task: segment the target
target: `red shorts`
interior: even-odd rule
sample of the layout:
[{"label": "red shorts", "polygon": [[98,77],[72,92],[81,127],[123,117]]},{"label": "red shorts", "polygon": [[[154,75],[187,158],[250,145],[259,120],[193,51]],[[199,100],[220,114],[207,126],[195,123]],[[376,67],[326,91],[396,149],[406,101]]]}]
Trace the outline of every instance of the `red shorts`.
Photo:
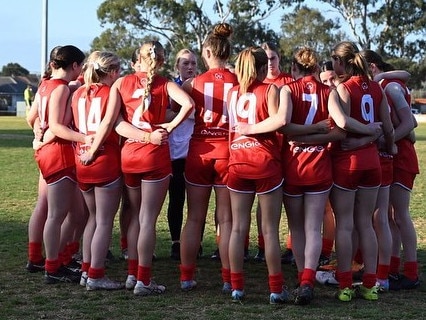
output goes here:
[{"label": "red shorts", "polygon": [[141,187],[141,182],[144,181],[154,182],[163,180],[172,175],[171,171],[169,167],[163,167],[164,170],[160,170],[150,171],[142,173],[123,173],[125,184],[127,186],[131,188],[137,188]]},{"label": "red shorts", "polygon": [[198,156],[190,156],[186,159],[185,170],[185,178],[186,182],[192,185],[201,186],[226,186],[228,178],[228,159],[219,159],[205,158]]},{"label": "red shorts", "polygon": [[351,190],[355,191],[359,188],[373,188],[381,186],[381,169],[357,170],[353,170],[341,169],[339,170],[333,170],[334,185],[342,189]]},{"label": "red shorts", "polygon": [[292,185],[284,184],[283,188],[283,192],[285,195],[295,197],[302,196],[305,194],[318,194],[326,192],[330,190],[333,184],[332,180],[326,182],[310,185]]},{"label": "red shorts", "polygon": [[394,172],[393,173],[393,184],[397,184],[410,191],[413,189],[415,177],[417,176],[415,175],[417,174],[408,172],[399,168],[395,168]]},{"label": "red shorts", "polygon": [[57,182],[65,178],[67,178],[73,181],[76,181],[76,172],[75,167],[68,167],[51,175],[44,178],[47,184],[47,185],[56,183]]},{"label": "red shorts", "polygon": [[271,192],[282,186],[283,178],[279,175],[275,175],[270,177],[257,179],[242,178],[237,175],[233,173],[229,173],[227,185],[228,189],[232,191],[243,193],[250,193],[265,194]]},{"label": "red shorts", "polygon": [[[109,181],[96,183],[88,183],[78,182],[79,187],[81,191],[86,192],[91,190],[95,188],[95,187],[102,188],[106,188],[110,185],[113,184],[120,179],[120,177]],[[120,185],[121,187],[121,182]]]},{"label": "red shorts", "polygon": [[380,160],[382,176],[381,186],[384,187],[389,186],[392,184],[393,180],[393,170],[394,172],[393,163],[393,157],[389,155],[380,155]]}]

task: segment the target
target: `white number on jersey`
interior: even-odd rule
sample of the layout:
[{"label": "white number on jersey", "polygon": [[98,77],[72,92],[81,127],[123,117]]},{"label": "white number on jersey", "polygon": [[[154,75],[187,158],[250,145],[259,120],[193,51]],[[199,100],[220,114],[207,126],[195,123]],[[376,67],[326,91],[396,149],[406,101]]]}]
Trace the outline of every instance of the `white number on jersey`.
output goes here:
[{"label": "white number on jersey", "polygon": [[[214,83],[210,82],[206,82],[204,85],[204,114],[203,119],[204,123],[209,123],[213,122],[213,107]],[[233,83],[224,83],[223,90],[223,95],[222,100],[223,102],[221,123],[227,123],[228,121],[227,98],[229,90],[233,87]]]},{"label": "white number on jersey", "polygon": [[[151,94],[148,94],[148,97],[142,100],[140,105],[138,107],[134,112],[132,119],[132,124],[136,127],[142,129],[151,129],[151,127],[149,123],[141,120],[142,116],[143,113],[148,110],[149,106],[151,102]],[[133,93],[132,98],[140,98],[144,96],[145,90],[146,89],[138,89]]]},{"label": "white number on jersey", "polygon": [[361,112],[363,119],[369,122],[369,123],[373,123],[375,118],[374,115],[374,103],[372,98],[370,94],[364,94],[361,101]]},{"label": "white number on jersey", "polygon": [[79,128],[78,128],[80,132],[86,134],[89,132],[97,132],[101,121],[101,97],[96,97],[92,99],[88,113],[86,114],[86,98],[79,98],[78,103],[78,120]]},{"label": "white number on jersey", "polygon": [[256,109],[257,99],[255,94],[250,92],[246,93],[242,95],[238,98],[238,92],[234,91],[231,95],[229,108],[231,113],[230,114],[230,130],[234,131],[235,126],[238,122],[237,118],[247,119],[248,124],[256,124]]},{"label": "white number on jersey", "polygon": [[40,128],[42,129],[46,129],[48,125],[48,124],[46,121],[46,117],[47,101],[48,101],[47,97],[43,96],[42,98],[41,96],[41,102],[39,98],[38,111],[38,113],[40,121]]},{"label": "white number on jersey", "polygon": [[308,114],[305,120],[305,125],[310,125],[312,124],[315,117],[316,113],[318,109],[318,95],[316,94],[311,94],[303,93],[302,100],[305,101],[309,102],[311,103]]}]

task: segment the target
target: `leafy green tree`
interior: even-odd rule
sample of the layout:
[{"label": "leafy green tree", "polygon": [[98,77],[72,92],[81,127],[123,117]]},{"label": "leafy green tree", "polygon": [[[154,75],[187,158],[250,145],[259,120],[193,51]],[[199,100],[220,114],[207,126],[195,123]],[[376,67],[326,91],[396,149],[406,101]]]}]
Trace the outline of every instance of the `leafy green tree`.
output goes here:
[{"label": "leafy green tree", "polygon": [[371,27],[369,16],[373,9],[377,0],[356,0],[352,1],[338,0],[332,0],[328,1],[319,1],[328,4],[333,8],[343,17],[356,40],[363,48],[370,48],[373,40],[373,36],[370,31],[375,29]]},{"label": "leafy green tree", "polygon": [[159,1],[155,0],[106,0],[100,6],[97,12],[101,25],[108,25],[108,29],[92,42],[92,49],[112,49],[124,59],[128,61],[134,48],[141,43],[144,37],[158,37],[169,53],[173,54],[185,47],[191,48],[200,54],[203,40],[216,22],[229,22],[234,28],[233,42],[236,52],[244,47],[266,41],[278,41],[278,35],[265,24],[271,13],[281,8],[282,4],[292,4],[294,0],[282,0],[278,2],[269,0],[236,0],[222,1],[218,0],[207,2],[203,1],[187,0],[176,1],[168,0]]},{"label": "leafy green tree", "polygon": [[16,63],[8,63],[7,65],[3,66],[0,75],[5,76],[28,76],[30,73],[27,69],[23,68],[20,64]]},{"label": "leafy green tree", "polygon": [[[426,47],[424,37],[426,29],[426,1],[387,0],[384,5],[371,15],[371,21],[376,24],[382,24],[383,28],[378,38],[378,51],[381,53],[388,52],[395,56],[405,57],[409,57],[416,60],[425,54]],[[423,37],[417,37],[413,39],[413,35],[423,35]]]},{"label": "leafy green tree", "polygon": [[352,1],[340,0],[335,0],[327,1],[318,1],[330,6],[335,9],[346,22],[356,40],[362,48],[372,48],[376,47],[379,53],[384,54],[386,53],[396,57],[405,57],[411,59],[418,60],[424,57],[426,44],[424,38],[426,27],[426,0],[415,0],[411,1],[401,0],[356,0]]},{"label": "leafy green tree", "polygon": [[406,70],[410,72],[411,76],[408,82],[408,87],[415,90],[419,90],[425,88],[425,84],[426,78],[425,79],[426,71],[426,59],[421,60],[417,63],[413,63],[412,59],[405,58],[385,57],[386,62],[390,63],[392,65],[397,69]]},{"label": "leafy green tree", "polygon": [[338,22],[326,18],[316,9],[310,9],[306,6],[296,8],[292,13],[283,16],[281,21],[282,35],[280,42],[280,47],[282,51],[283,61],[286,70],[288,70],[293,55],[296,48],[303,46],[307,46],[313,48],[319,55],[323,59],[329,59],[330,52],[333,45],[337,42],[345,38],[345,34],[341,31],[341,27]]},{"label": "leafy green tree", "polygon": [[328,5],[335,9],[346,22],[356,40],[363,49],[371,49],[375,50],[394,64],[395,67],[408,70],[412,75],[409,83],[412,88],[418,88],[425,87],[426,76],[424,64],[425,63],[426,43],[425,39],[426,25],[426,0],[415,0],[411,1],[401,0],[356,0],[352,1],[340,0],[325,1],[325,0],[320,2]]}]

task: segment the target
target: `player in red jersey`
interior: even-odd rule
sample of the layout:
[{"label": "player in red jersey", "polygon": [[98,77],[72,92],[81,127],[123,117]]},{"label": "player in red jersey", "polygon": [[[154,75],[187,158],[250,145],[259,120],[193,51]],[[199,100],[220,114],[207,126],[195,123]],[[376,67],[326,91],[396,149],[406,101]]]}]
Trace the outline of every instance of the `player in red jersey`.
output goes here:
[{"label": "player in red jersey", "polygon": [[[121,177],[119,135],[115,132],[111,132],[108,136],[102,138],[102,144],[98,146],[93,146],[80,143],[76,143],[76,166],[77,180],[89,211],[89,216],[83,237],[83,252],[82,274],[80,284],[85,286],[89,290],[105,289],[110,290],[123,288],[122,284],[109,280],[105,275],[105,259],[110,241],[104,241],[111,238],[114,217],[119,205],[122,187]],[[96,135],[106,111],[110,87],[119,76],[120,68],[120,62],[117,56],[108,52],[95,51],[89,56],[85,65],[84,78],[84,85],[73,93],[71,104],[74,126],[78,132],[88,135]]]},{"label": "player in red jersey", "polygon": [[[44,271],[43,242],[43,236],[44,226],[47,216],[47,185],[41,173],[39,173],[38,190],[37,202],[29,220],[28,229],[28,260],[26,268],[29,272],[33,272]],[[34,102],[26,118],[28,124],[33,130],[34,134],[33,147],[35,151],[43,145],[43,140],[50,142],[53,138],[53,134],[48,140],[47,137],[50,133],[41,131],[38,115],[38,109],[37,100]],[[52,77],[52,68],[50,65],[56,57],[56,54],[60,46],[56,46],[51,51],[49,56],[50,58],[40,83]]]},{"label": "player in red jersey", "polygon": [[[338,142],[333,147],[333,173],[334,185],[330,197],[336,219],[336,229],[337,275],[339,283],[339,291],[336,297],[342,301],[351,301],[354,295],[352,287],[352,276],[351,267],[353,250],[352,233],[355,227],[358,232],[360,241],[360,248],[363,254],[365,270],[359,292],[364,299],[371,300],[378,300],[376,282],[377,254],[377,239],[373,228],[372,219],[376,203],[378,191],[381,181],[381,173],[377,145],[373,143],[369,143],[354,150],[343,150]],[[379,85],[368,78],[368,65],[360,54],[356,45],[350,42],[342,42],[335,46],[332,53],[333,69],[344,80],[337,87],[337,94],[333,91],[329,98],[329,109],[335,107],[342,108],[352,121],[357,120],[357,126],[352,128],[345,118],[331,115],[338,126],[348,131],[348,137],[361,137],[370,133],[375,133],[378,120],[382,123],[386,151],[390,154],[395,153],[394,133],[385,96]]]},{"label": "player in red jersey", "polygon": [[[280,62],[281,56],[279,50],[275,44],[266,42],[262,43],[260,47],[264,49],[268,57],[268,71],[267,75],[264,80],[265,83],[271,83],[275,84],[279,89],[284,85],[294,81],[293,77],[289,74],[281,71],[280,66]],[[256,217],[258,236],[258,251],[254,258],[257,261],[265,261],[264,244],[264,239],[261,230],[262,230],[261,221],[261,210],[259,205],[257,205],[256,210]],[[293,259],[290,236],[288,236],[286,243],[286,251],[282,254],[282,263],[290,263]],[[280,142],[282,139],[280,137]],[[280,135],[279,133],[276,134]]]},{"label": "player in red jersey", "polygon": [[226,187],[229,155],[228,142],[229,123],[226,100],[228,91],[238,82],[236,76],[225,67],[227,61],[231,53],[231,45],[229,38],[232,33],[232,27],[224,22],[216,25],[203,44],[202,56],[208,71],[194,78],[187,80],[183,85],[184,90],[190,94],[195,102],[195,122],[193,134],[190,141],[185,170],[187,193],[188,210],[187,219],[181,234],[181,257],[180,274],[181,289],[185,291],[193,289],[196,285],[194,278],[196,266],[196,259],[199,248],[201,232],[206,218],[212,188],[214,188],[216,197],[216,215],[220,231],[219,246],[222,268],[223,291],[230,291],[230,272],[228,254],[228,244],[232,222],[229,193]]},{"label": "player in red jersey", "polygon": [[[152,261],[156,239],[156,222],[165,198],[169,184],[171,172],[171,164],[169,147],[167,141],[167,135],[191,113],[194,103],[190,96],[183,91],[179,85],[157,74],[157,70],[163,65],[165,57],[164,47],[157,41],[148,41],[141,46],[139,54],[139,71],[133,74],[127,75],[117,80],[111,88],[109,101],[116,116],[121,108],[121,115],[117,118],[116,131],[127,139],[124,143],[121,154],[121,166],[128,192],[129,204],[132,218],[127,232],[128,244],[128,275],[125,288],[133,289],[134,294],[141,296],[164,293],[165,286],[156,284],[151,278]],[[182,107],[179,112],[173,120],[165,123],[166,110],[171,98]],[[106,129],[110,130],[113,125],[109,124]]]},{"label": "player in red jersey", "polygon": [[[128,260],[128,250],[127,235],[128,227],[130,223],[131,217],[129,213],[129,203],[126,186],[123,186],[122,197],[119,214],[120,236],[120,240],[121,256],[124,260]],[[130,63],[131,68],[135,71],[139,71],[139,56],[140,46],[133,51]],[[119,142],[122,143],[123,139]]]},{"label": "player in red jersey", "polygon": [[291,141],[290,145],[284,142],[283,149],[282,167],[287,181],[284,190],[285,195],[284,200],[295,251],[296,261],[299,271],[299,280],[301,284],[297,292],[295,304],[307,304],[313,299],[313,286],[315,279],[315,272],[321,250],[321,236],[320,229],[325,205],[332,182],[330,158],[326,146],[329,141],[340,139],[344,137],[344,132],[336,127],[330,131],[330,121],[328,120],[327,99],[330,89],[316,80],[315,75],[317,71],[317,57],[310,48],[303,48],[296,53],[292,66],[292,74],[297,80],[283,87],[280,92],[280,100],[278,112],[265,120],[253,125],[243,127],[239,124],[240,133],[259,134],[280,128]]},{"label": "player in red jersey", "polygon": [[266,78],[268,58],[263,48],[253,47],[244,50],[239,54],[236,63],[236,73],[240,84],[231,90],[228,96],[228,105],[230,120],[230,150],[228,187],[231,196],[232,218],[232,230],[229,246],[229,253],[231,269],[232,299],[235,302],[242,301],[244,294],[244,278],[243,274],[244,240],[249,229],[252,205],[257,194],[262,213],[262,232],[265,242],[265,257],[269,275],[268,280],[270,291],[270,304],[283,303],[289,301],[289,293],[283,288],[284,280],[281,269],[280,250],[278,231],[282,205],[282,180],[281,161],[278,137],[275,132],[261,134],[247,135],[239,133],[239,126],[252,125],[265,119],[278,112],[278,88],[274,85],[261,82]]},{"label": "player in red jersey", "polygon": [[280,66],[280,62],[281,56],[278,48],[275,44],[271,43],[264,43],[260,45],[265,51],[268,57],[268,72],[266,77],[264,80],[265,83],[273,83],[279,88],[295,80],[291,74],[281,71]]},{"label": "player in red jersey", "polygon": [[65,245],[61,239],[70,239],[73,228],[64,230],[70,234],[66,238],[63,231],[61,235],[61,226],[69,211],[77,201],[79,194],[75,184],[75,167],[72,144],[68,140],[86,141],[85,135],[63,129],[67,126],[71,118],[67,113],[67,103],[70,93],[68,83],[76,79],[80,73],[85,56],[78,48],[68,45],[59,48],[51,64],[53,70],[50,78],[45,80],[41,83],[36,96],[36,103],[38,110],[38,124],[43,135],[42,143],[37,146],[35,157],[41,172],[47,184],[47,195],[48,213],[43,235],[46,253],[45,270],[45,283],[55,283],[59,281],[76,282],[79,277],[79,273],[72,272],[62,266],[62,262],[59,253]]},{"label": "player in red jersey", "polygon": [[[417,255],[417,240],[416,231],[409,212],[410,195],[413,185],[415,177],[419,172],[419,166],[412,135],[412,131],[416,124],[410,109],[411,100],[410,93],[405,82],[395,77],[393,79],[388,77],[380,82],[380,83],[386,94],[391,110],[392,119],[395,129],[395,139],[398,149],[398,153],[394,156],[393,167],[393,179],[390,190],[390,204],[392,209],[391,224],[393,233],[398,235],[393,237],[393,241],[390,271],[392,277],[390,277],[389,289],[393,290],[406,289],[413,289],[419,286]],[[370,68],[374,76],[394,69],[392,66],[384,62],[381,56],[375,52],[370,50],[366,50],[361,53],[370,65]],[[402,240],[404,259],[403,275],[399,275],[401,240]],[[387,280],[385,272],[380,279]],[[398,71],[393,71],[394,74]]]},{"label": "player in red jersey", "polygon": [[[313,298],[313,292],[316,270],[321,252],[321,227],[328,197],[333,182],[332,178],[331,159],[327,146],[331,138],[330,135],[325,135],[322,143],[310,142],[307,135],[303,144],[293,143],[283,145],[283,172],[286,182],[284,186],[284,200],[289,226],[291,232],[292,246],[298,270],[299,286],[295,296],[295,304],[308,304]],[[308,126],[328,119],[329,115],[327,106],[330,88],[316,80],[318,60],[316,54],[312,49],[304,47],[300,49],[295,53],[292,64],[292,75],[297,80],[281,88],[280,103],[284,105],[286,116],[285,121],[292,124]],[[289,125],[283,128],[289,139],[297,139],[300,129]],[[333,140],[343,139],[345,135],[341,129],[336,131],[340,134],[335,134]]]},{"label": "player in red jersey", "polygon": [[[47,216],[47,184],[40,172],[39,178],[37,202],[28,224],[28,260],[26,269],[30,272],[44,271],[43,244],[43,237],[44,227]],[[79,266],[73,260],[73,255],[77,253],[79,249],[79,242],[84,229],[85,222],[87,214],[82,197],[79,192],[77,197],[73,203],[70,214],[68,215],[61,228],[60,259],[66,267],[74,269]],[[33,129],[34,133],[33,148],[36,150],[40,149],[43,145],[49,143],[55,138],[49,129],[44,131],[40,127],[40,120],[38,117],[38,106],[37,101],[32,107],[27,117],[27,122]],[[56,73],[56,69],[52,68],[53,61],[56,57],[57,52],[61,46],[57,46],[51,49],[49,62],[46,66],[46,70],[39,85],[45,80],[49,79]],[[70,81],[68,85],[72,93],[78,85],[77,81]]]}]

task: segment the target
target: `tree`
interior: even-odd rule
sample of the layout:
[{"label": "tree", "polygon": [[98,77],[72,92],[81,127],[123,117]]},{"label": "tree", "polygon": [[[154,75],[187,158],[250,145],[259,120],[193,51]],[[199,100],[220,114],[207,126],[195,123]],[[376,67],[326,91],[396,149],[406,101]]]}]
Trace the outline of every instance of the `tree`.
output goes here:
[{"label": "tree", "polygon": [[371,15],[371,21],[377,24],[383,24],[384,26],[378,38],[378,49],[379,53],[388,52],[395,56],[406,57],[410,57],[417,60],[425,54],[425,43],[424,36],[413,40],[411,39],[413,35],[420,35],[426,31],[426,1],[420,1],[392,0],[386,0],[383,6],[379,8],[376,12]]},{"label": "tree", "polygon": [[418,60],[425,56],[425,43],[424,36],[426,29],[426,0],[415,0],[411,1],[401,0],[356,0],[352,1],[340,0],[327,1],[323,0],[321,2],[330,6],[336,10],[346,22],[360,46],[365,49],[376,48],[380,54],[388,54],[397,57],[403,57]]},{"label": "tree", "polygon": [[203,1],[187,0],[176,1],[168,0],[159,1],[155,0],[107,0],[102,3],[97,12],[101,25],[109,24],[110,28],[93,41],[91,49],[108,49],[112,48],[125,59],[130,59],[130,54],[134,47],[146,36],[158,37],[172,55],[182,48],[192,48],[200,54],[203,40],[211,29],[213,24],[219,22],[228,22],[234,27],[233,43],[236,51],[253,44],[268,41],[277,41],[279,36],[264,23],[273,12],[281,8],[283,4],[292,4],[295,0],[283,0],[279,2],[270,0],[235,0],[223,1],[217,0],[207,2]]},{"label": "tree", "polygon": [[0,75],[5,76],[28,76],[30,73],[27,69],[23,68],[20,64],[16,63],[8,63],[7,65],[3,66]]},{"label": "tree", "polygon": [[[326,19],[317,9],[310,9],[306,6],[295,8],[295,11],[287,15],[283,16],[281,21],[282,35],[280,42],[280,45],[284,59],[283,60],[286,65],[289,65],[293,56],[295,49],[301,46],[308,46],[314,49],[322,59],[326,59],[329,57],[332,46],[337,42],[345,38],[344,33],[340,31],[340,27],[339,23],[330,19]],[[309,24],[305,22],[309,20]]]},{"label": "tree", "polygon": [[369,13],[371,13],[374,7],[377,0],[356,0],[352,1],[338,0],[333,0],[329,1],[320,1],[328,4],[335,9],[343,17],[350,29],[357,42],[364,48],[370,48],[372,41],[372,36],[369,30],[375,30],[371,26],[369,18]]},{"label": "tree", "polygon": [[[204,13],[202,9],[203,2],[199,7],[196,1],[191,0],[175,1],[131,0],[120,1],[112,0],[105,0],[98,9],[97,13],[102,25],[107,24],[114,26],[108,30],[108,34],[102,34],[97,40],[96,45],[106,49],[109,46],[114,46],[118,52],[131,44],[140,43],[144,36],[153,35],[158,38],[162,39],[163,44],[170,47],[174,51],[187,47],[200,49],[203,38],[211,26],[211,21]],[[115,38],[122,39],[118,44],[110,41]],[[126,56],[130,58],[127,52]]]},{"label": "tree", "polygon": [[404,58],[388,57],[384,56],[386,62],[391,64],[396,69],[406,70],[410,72],[411,76],[407,84],[409,88],[415,90],[419,90],[425,88],[425,84],[426,78],[425,79],[426,71],[426,58],[418,62],[420,63],[415,63],[410,59]]},{"label": "tree", "polygon": [[320,2],[332,7],[337,11],[346,22],[360,46],[364,49],[373,49],[393,63],[395,67],[408,70],[412,75],[409,83],[412,88],[420,88],[425,85],[426,77],[424,64],[425,64],[426,43],[425,39],[426,25],[426,0],[414,0],[410,1],[402,0],[356,0],[352,1],[340,0],[335,0],[329,1],[323,0],[318,2]]}]

